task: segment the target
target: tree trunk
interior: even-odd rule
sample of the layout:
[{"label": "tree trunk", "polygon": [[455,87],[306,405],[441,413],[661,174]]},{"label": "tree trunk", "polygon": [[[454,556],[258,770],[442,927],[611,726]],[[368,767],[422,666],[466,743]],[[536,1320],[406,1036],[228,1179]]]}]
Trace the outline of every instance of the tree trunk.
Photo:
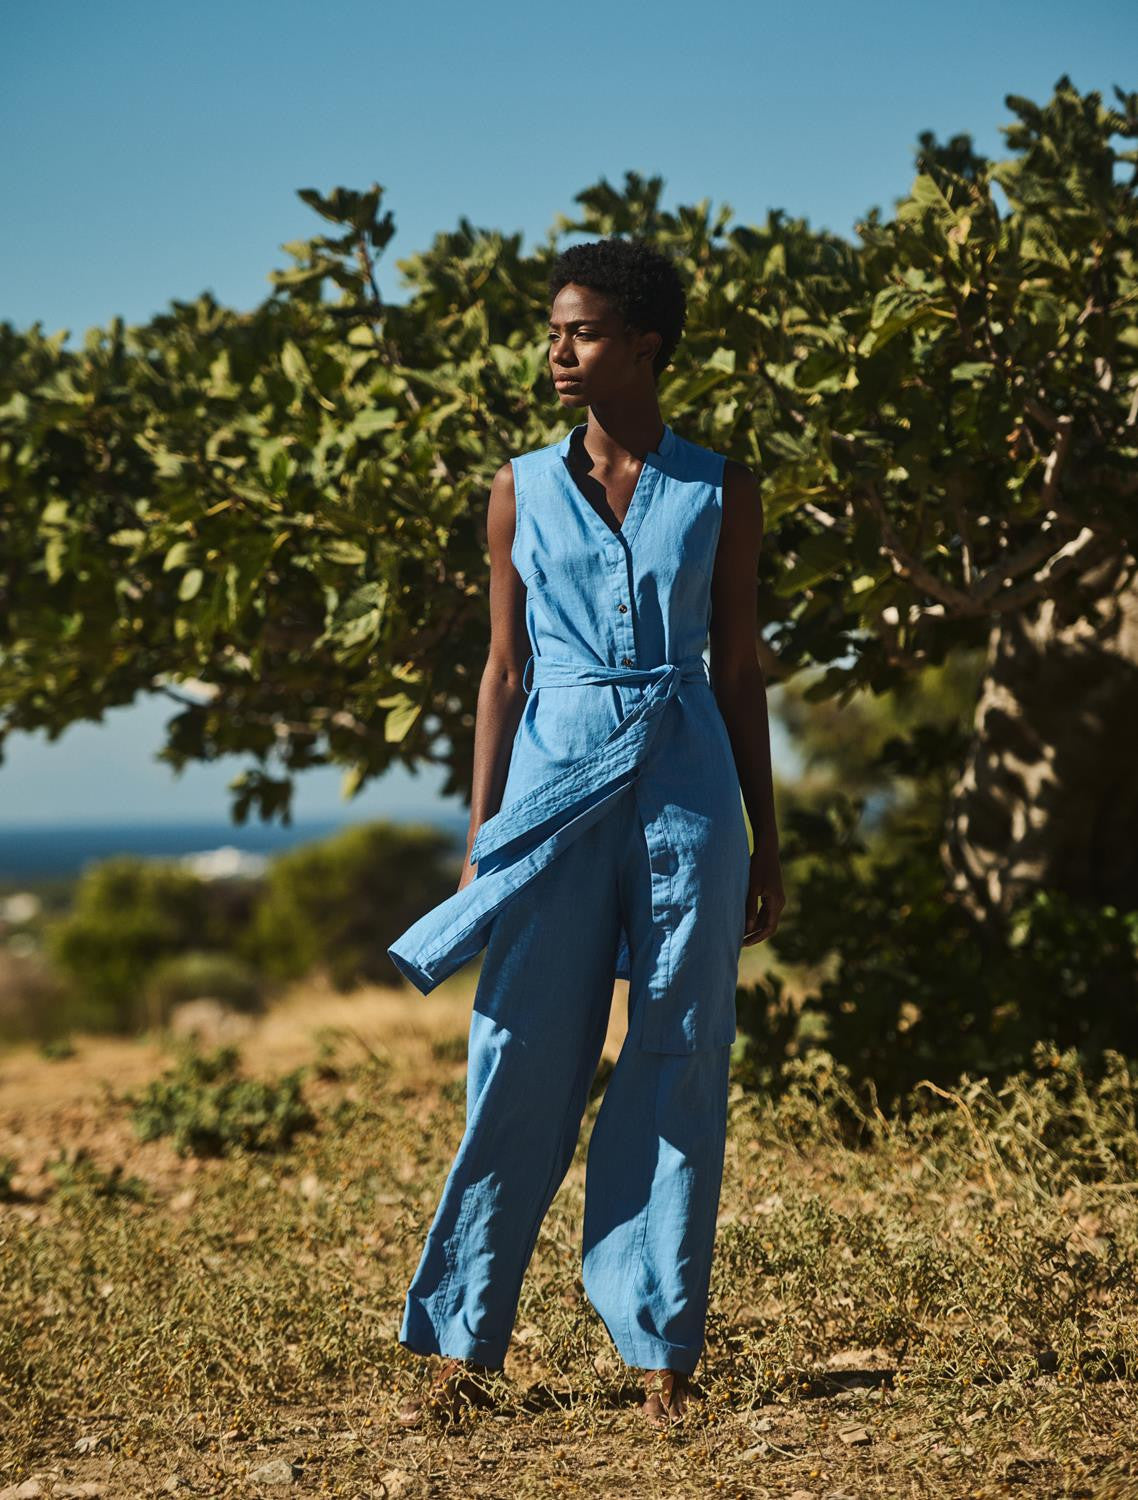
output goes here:
[{"label": "tree trunk", "polygon": [[993,625],[968,757],[952,794],[941,854],[959,900],[981,921],[998,922],[1033,889],[1048,888],[1094,905],[1138,906],[1138,568],[1132,556],[1104,563],[1084,577],[1082,587],[1059,603],[1047,601],[1032,615],[998,617]]}]

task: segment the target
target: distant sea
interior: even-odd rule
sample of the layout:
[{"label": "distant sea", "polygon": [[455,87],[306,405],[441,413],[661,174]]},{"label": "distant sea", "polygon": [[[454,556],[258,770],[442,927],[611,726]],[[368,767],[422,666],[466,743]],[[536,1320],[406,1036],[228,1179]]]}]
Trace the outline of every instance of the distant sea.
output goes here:
[{"label": "distant sea", "polygon": [[[205,854],[216,849],[232,848],[247,854],[267,856],[331,835],[353,824],[340,819],[297,821],[290,827],[253,821],[243,826],[224,821],[176,822],[119,822],[59,825],[0,823],[0,879],[8,883],[19,880],[77,875],[85,863],[121,853],[160,858]],[[390,819],[394,822],[410,822],[430,824],[454,836],[456,849],[461,850],[469,821],[466,812],[424,814]]]}]

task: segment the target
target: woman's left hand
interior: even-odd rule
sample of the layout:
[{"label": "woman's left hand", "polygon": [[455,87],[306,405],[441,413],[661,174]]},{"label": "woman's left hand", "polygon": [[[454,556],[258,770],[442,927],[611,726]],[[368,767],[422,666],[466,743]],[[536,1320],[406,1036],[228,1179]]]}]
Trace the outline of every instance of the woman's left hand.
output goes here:
[{"label": "woman's left hand", "polygon": [[785,896],[777,848],[765,843],[751,853],[748,894],[746,901],[743,946],[751,946],[772,936],[777,929],[780,917],[785,905]]}]

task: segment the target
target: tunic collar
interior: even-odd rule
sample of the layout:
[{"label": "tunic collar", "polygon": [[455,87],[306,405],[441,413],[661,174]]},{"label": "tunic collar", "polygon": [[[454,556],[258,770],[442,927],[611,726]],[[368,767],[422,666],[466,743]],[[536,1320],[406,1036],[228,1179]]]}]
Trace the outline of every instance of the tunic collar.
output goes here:
[{"label": "tunic collar", "polygon": [[[657,449],[649,450],[649,456],[653,454],[660,457],[666,457],[672,449],[675,443],[675,435],[669,424],[665,423],[663,435]],[[582,423],[572,427],[559,444],[559,451],[562,456],[567,456],[570,451],[570,447],[575,435],[579,431],[583,432],[588,424]]]}]

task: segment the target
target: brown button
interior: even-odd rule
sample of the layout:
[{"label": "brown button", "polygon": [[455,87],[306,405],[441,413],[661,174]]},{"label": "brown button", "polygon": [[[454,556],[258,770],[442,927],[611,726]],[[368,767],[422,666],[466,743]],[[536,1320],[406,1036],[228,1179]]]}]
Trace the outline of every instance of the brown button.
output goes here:
[{"label": "brown button", "polygon": [[620,612],[627,612],[627,605],[623,603],[618,604],[618,608]]},{"label": "brown button", "polygon": [[632,659],[626,656],[621,659],[621,664],[627,666],[632,666],[633,664]]}]

